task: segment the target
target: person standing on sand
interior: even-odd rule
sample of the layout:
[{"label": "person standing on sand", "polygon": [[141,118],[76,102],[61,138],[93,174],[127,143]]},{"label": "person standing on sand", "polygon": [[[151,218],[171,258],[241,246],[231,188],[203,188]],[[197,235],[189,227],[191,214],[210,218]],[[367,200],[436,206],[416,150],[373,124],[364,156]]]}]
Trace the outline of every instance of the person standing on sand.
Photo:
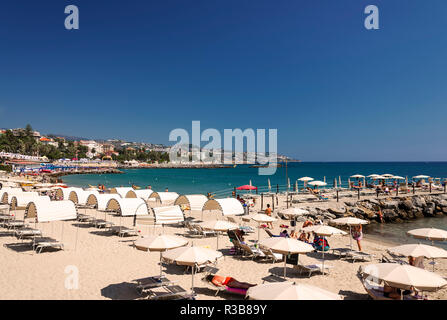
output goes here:
[{"label": "person standing on sand", "polygon": [[354,226],[351,231],[351,234],[354,240],[356,240],[358,247],[359,251],[362,251],[361,242],[363,235],[362,230],[362,226],[360,225],[356,226]]},{"label": "person standing on sand", "polygon": [[[265,210],[265,214],[271,217],[272,215],[272,210],[269,203],[268,205],[267,203],[267,208]],[[273,229],[273,227],[272,222],[268,222],[267,225],[269,228]]]},{"label": "person standing on sand", "polygon": [[166,186],[165,192],[169,192],[167,187]]}]

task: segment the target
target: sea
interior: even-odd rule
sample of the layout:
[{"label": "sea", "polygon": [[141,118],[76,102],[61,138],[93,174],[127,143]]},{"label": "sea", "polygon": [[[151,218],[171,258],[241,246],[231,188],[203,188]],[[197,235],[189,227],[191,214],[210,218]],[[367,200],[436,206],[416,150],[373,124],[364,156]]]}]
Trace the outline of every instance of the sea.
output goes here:
[{"label": "sea", "polygon": [[[167,188],[180,194],[206,194],[211,191],[216,197],[223,197],[230,196],[235,187],[251,184],[258,187],[258,192],[269,191],[285,191],[288,187],[292,190],[298,179],[305,176],[326,182],[328,188],[333,187],[336,179],[337,186],[347,187],[351,175],[358,174],[366,176],[373,174],[389,174],[407,177],[409,182],[416,175],[426,175],[443,180],[447,177],[447,162],[292,162],[277,168],[275,175],[259,175],[259,168],[255,168],[249,165],[238,165],[234,167],[222,168],[168,168],[146,169],[123,169],[124,174],[93,174],[64,176],[63,181],[69,185],[79,187],[97,186],[99,184],[103,184],[107,187],[127,186],[136,185],[144,188],[150,185],[154,191],[163,191]],[[364,230],[373,236],[394,242],[405,243],[411,240],[406,235],[406,231],[416,228],[429,227],[434,227],[447,229],[447,217],[439,218],[426,218],[404,223],[373,225]],[[303,182],[299,182],[298,187],[303,188]]]}]

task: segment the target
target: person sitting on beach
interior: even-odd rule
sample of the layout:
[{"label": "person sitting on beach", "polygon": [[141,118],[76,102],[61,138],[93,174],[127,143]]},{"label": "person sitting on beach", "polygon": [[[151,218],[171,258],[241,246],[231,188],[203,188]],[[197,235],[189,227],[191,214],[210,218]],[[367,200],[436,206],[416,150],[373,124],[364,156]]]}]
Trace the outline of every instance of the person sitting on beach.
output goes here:
[{"label": "person sitting on beach", "polygon": [[423,269],[425,269],[424,264],[424,258],[423,256],[414,258],[416,257],[409,256],[408,258],[409,262],[410,265],[413,266]]},{"label": "person sitting on beach", "polygon": [[290,234],[290,238],[297,239],[299,238],[299,232],[295,231],[297,230],[292,230]]},{"label": "person sitting on beach", "polygon": [[314,248],[318,251],[328,251],[330,248],[330,246],[326,238],[325,237],[321,237],[317,235],[315,235],[313,243]]},{"label": "person sitting on beach", "polygon": [[362,229],[362,225],[357,225],[359,226],[354,226],[351,231],[351,236],[352,236],[354,240],[356,240],[359,252],[360,251],[362,251],[361,242],[363,236]]},{"label": "person sitting on beach", "polygon": [[289,238],[289,235],[287,230],[283,230],[280,234],[279,236],[282,237]]},{"label": "person sitting on beach", "polygon": [[[269,203],[268,205],[267,203],[267,208],[265,210],[265,214],[271,217],[272,215],[272,210]],[[267,225],[269,228],[273,229],[273,227],[272,222],[268,222]]]},{"label": "person sitting on beach", "polygon": [[207,275],[206,280],[213,283],[214,285],[219,286],[226,286],[232,288],[243,289],[247,290],[251,287],[256,286],[256,284],[252,284],[245,282],[241,282],[232,277],[226,277],[215,275]]},{"label": "person sitting on beach", "polygon": [[152,189],[151,185],[148,185],[146,189]]},{"label": "person sitting on beach", "polygon": [[384,193],[388,195],[389,193],[390,195],[390,191],[388,187],[388,186],[386,186],[384,192]]},{"label": "person sitting on beach", "polygon": [[[303,232],[302,232],[299,237],[299,240],[306,242],[309,242],[310,236],[310,234]],[[313,222],[309,220],[307,220],[303,223],[302,228],[308,227],[313,225]]]},{"label": "person sitting on beach", "polygon": [[168,187],[166,187],[165,192],[169,192],[168,189]]},{"label": "person sitting on beach", "polygon": [[383,290],[384,296],[395,300],[399,300],[401,299],[400,290],[397,288],[392,287],[386,284],[384,284]]}]

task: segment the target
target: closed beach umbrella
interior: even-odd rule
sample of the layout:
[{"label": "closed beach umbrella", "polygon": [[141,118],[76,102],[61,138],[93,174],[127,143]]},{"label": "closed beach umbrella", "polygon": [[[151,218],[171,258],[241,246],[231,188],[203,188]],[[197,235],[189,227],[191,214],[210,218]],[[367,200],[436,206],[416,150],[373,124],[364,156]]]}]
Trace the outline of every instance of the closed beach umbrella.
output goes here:
[{"label": "closed beach umbrella", "polygon": [[162,276],[161,252],[171,249],[180,247],[184,246],[189,242],[185,239],[177,236],[167,235],[159,235],[157,236],[151,236],[143,237],[135,241],[134,246],[139,250],[160,252],[160,276]]},{"label": "closed beach umbrella", "polygon": [[260,224],[263,223],[267,223],[276,221],[277,219],[271,217],[266,214],[256,214],[252,216],[251,215],[251,219],[259,223],[258,232],[258,240],[259,242],[260,234]]},{"label": "closed beach umbrella", "polygon": [[433,228],[421,228],[417,229],[414,229],[407,232],[407,234],[416,238],[429,240],[434,241],[446,241],[447,239],[447,231],[445,230]]},{"label": "closed beach umbrella", "polygon": [[[302,232],[306,232],[307,233],[312,232],[320,236],[325,236],[342,235],[346,235],[347,233],[339,229],[330,226],[324,225],[316,225],[307,227],[301,229]],[[324,241],[323,243],[323,249],[322,254],[323,262],[322,260],[323,268],[323,275],[324,273],[324,261],[325,263],[324,256]]]},{"label": "closed beach umbrella", "polygon": [[[340,218],[331,220],[331,222],[332,222],[338,225],[348,225],[349,227],[350,235],[351,233],[351,227],[354,226],[367,224],[370,222],[369,221],[356,218],[352,217],[342,217],[344,218]],[[352,250],[352,237],[348,237],[350,238],[350,247]]]},{"label": "closed beach umbrella", "polygon": [[182,247],[166,251],[162,255],[163,258],[171,263],[175,263],[179,265],[191,266],[192,272],[192,287],[191,289],[194,294],[194,271],[195,267],[208,263],[212,263],[216,262],[218,258],[222,257],[222,253],[217,251],[201,247],[196,247],[193,246],[189,247]]},{"label": "closed beach umbrella", "polygon": [[272,237],[263,240],[259,242],[259,245],[268,248],[272,250],[272,252],[280,253],[284,255],[284,277],[286,277],[286,256],[289,254],[295,254],[306,253],[314,251],[313,246],[301,241],[292,238],[278,237]]},{"label": "closed beach umbrella", "polygon": [[423,269],[408,265],[403,265],[396,263],[380,263],[378,264],[372,264],[360,267],[359,272],[363,278],[370,277],[376,280],[375,282],[383,282],[392,287],[405,290],[430,291],[436,291],[447,285],[447,281],[440,276],[432,272]]},{"label": "closed beach umbrella", "polygon": [[255,286],[248,289],[246,297],[253,300],[342,300],[342,296],[309,284],[297,284],[290,282],[281,282],[279,283],[268,283]]},{"label": "closed beach umbrella", "polygon": [[[227,221],[221,220],[215,220],[213,221],[208,221],[201,224],[202,228],[208,230],[221,231],[225,231],[237,229],[240,227],[238,225]],[[219,241],[218,243],[219,237],[219,233],[217,233],[217,250],[219,247],[218,248]]]},{"label": "closed beach umbrella", "polygon": [[291,186],[290,182],[290,178],[288,178],[288,190],[290,190]]},{"label": "closed beach umbrella", "polygon": [[271,191],[271,186],[270,179],[268,179],[268,187],[270,193]]}]

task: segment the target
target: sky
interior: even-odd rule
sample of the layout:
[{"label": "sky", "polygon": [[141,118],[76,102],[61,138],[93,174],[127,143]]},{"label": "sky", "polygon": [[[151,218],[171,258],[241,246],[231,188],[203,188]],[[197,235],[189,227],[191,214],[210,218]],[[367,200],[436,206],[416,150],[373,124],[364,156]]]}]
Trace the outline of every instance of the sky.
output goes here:
[{"label": "sky", "polygon": [[[232,129],[278,129],[278,152],[305,161],[447,161],[447,107],[447,25],[445,0],[302,0],[194,0],[190,1],[158,0],[129,0],[125,1],[97,0],[71,0],[15,1],[9,0],[0,2],[0,127],[23,127],[28,123],[41,132],[104,139],[121,138],[126,140],[169,144],[169,132],[177,127],[191,131],[191,121],[201,121],[201,128]],[[364,8],[371,3],[379,8],[379,30],[366,30]],[[79,9],[79,30],[65,30],[66,5],[76,5]]]}]

